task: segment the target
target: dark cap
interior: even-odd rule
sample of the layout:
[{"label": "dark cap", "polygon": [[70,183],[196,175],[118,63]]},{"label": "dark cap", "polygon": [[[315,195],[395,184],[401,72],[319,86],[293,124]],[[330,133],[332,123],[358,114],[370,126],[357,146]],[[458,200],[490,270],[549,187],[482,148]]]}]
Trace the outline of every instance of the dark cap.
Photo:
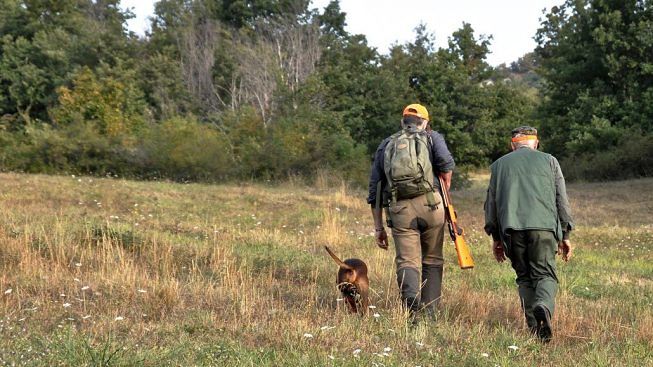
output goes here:
[{"label": "dark cap", "polygon": [[511,131],[512,137],[514,137],[518,135],[530,135],[537,136],[537,129],[533,127],[529,126],[521,126],[516,128]]}]

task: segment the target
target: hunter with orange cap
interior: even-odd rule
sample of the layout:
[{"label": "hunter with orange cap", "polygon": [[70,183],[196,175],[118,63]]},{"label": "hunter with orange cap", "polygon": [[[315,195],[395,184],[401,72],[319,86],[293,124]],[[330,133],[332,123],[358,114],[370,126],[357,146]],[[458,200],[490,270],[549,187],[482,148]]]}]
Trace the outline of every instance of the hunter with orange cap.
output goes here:
[{"label": "hunter with orange cap", "polygon": [[376,151],[370,178],[368,202],[372,207],[372,214],[374,219],[376,243],[382,249],[388,249],[388,238],[383,221],[383,208],[385,208],[387,222],[392,231],[396,253],[395,259],[397,279],[403,305],[410,313],[411,321],[415,322],[418,310],[424,310],[432,316],[441,297],[441,286],[443,271],[443,245],[445,229],[445,216],[440,193],[438,176],[442,178],[445,184],[449,188],[455,163],[442,135],[429,129],[429,115],[427,109],[419,104],[409,104],[403,111],[400,131],[387,138],[381,143]]}]

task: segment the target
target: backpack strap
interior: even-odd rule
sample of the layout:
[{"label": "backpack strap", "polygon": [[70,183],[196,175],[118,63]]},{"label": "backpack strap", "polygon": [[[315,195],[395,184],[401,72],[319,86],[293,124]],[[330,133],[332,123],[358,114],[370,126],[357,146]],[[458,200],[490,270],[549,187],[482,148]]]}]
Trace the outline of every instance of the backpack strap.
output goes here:
[{"label": "backpack strap", "polygon": [[[433,150],[432,148],[433,144],[432,139],[432,135],[430,131],[427,131],[427,145],[429,153],[428,155],[432,167],[432,171],[435,176],[435,171],[433,164],[434,159],[433,156]],[[426,193],[427,205],[433,210],[437,209],[437,206],[434,195],[435,188],[431,185],[431,190]],[[435,183],[435,177],[434,178],[434,185]]]},{"label": "backpack strap", "polygon": [[[390,140],[388,144],[392,144],[393,145],[389,148],[392,149],[392,154],[394,155],[396,151],[397,139],[403,133],[403,129],[398,132],[392,135]],[[388,206],[395,206],[397,201],[397,189],[395,185],[392,185],[389,181],[391,202]],[[388,227],[391,227],[390,217],[389,216],[389,210],[387,212]],[[388,168],[390,175],[392,177],[392,167]]]}]

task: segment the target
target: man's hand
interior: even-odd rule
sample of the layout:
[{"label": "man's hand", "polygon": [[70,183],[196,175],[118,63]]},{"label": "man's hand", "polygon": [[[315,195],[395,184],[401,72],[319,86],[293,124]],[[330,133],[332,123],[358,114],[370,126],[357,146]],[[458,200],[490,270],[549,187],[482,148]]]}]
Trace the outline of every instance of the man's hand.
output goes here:
[{"label": "man's hand", "polygon": [[497,262],[501,263],[506,260],[506,258],[503,246],[501,242],[502,241],[493,241],[492,248],[493,253],[495,258]]},{"label": "man's hand", "polygon": [[565,262],[569,261],[572,255],[572,247],[570,241],[571,240],[563,240],[559,242],[558,247],[558,253],[561,254],[562,258]]},{"label": "man's hand", "polygon": [[448,192],[450,189],[452,177],[452,171],[448,171],[450,172],[444,172],[439,174],[439,177],[442,178],[443,182],[445,183],[446,189]]},{"label": "man's hand", "polygon": [[388,249],[388,237],[386,232],[384,228],[380,229],[375,230],[375,233],[376,243],[379,248],[386,250]]}]

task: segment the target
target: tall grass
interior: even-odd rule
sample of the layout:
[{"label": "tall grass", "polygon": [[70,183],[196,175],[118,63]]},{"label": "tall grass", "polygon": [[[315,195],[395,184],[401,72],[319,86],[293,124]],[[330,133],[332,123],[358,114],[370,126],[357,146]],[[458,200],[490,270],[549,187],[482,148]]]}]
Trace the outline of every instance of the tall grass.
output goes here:
[{"label": "tall grass", "polygon": [[[0,183],[0,365],[159,365],[274,366],[360,365],[409,366],[462,365],[564,365],[653,366],[653,232],[650,217],[653,207],[653,179],[603,184],[573,184],[568,187],[578,228],[572,238],[577,250],[571,262],[559,265],[560,289],[554,321],[554,342],[544,346],[528,336],[520,312],[512,268],[491,261],[488,238],[482,233],[485,177],[472,177],[472,186],[453,195],[477,264],[475,270],[458,270],[451,244],[447,241],[444,297],[437,320],[409,327],[399,307],[393,267],[393,250],[383,251],[373,245],[372,224],[364,193],[322,178],[311,188],[299,182],[278,186],[254,185],[231,186],[191,185],[73,177],[1,174]],[[327,244],[342,257],[364,258],[370,269],[373,307],[368,317],[349,316],[335,288],[336,265],[321,247]]]}]

